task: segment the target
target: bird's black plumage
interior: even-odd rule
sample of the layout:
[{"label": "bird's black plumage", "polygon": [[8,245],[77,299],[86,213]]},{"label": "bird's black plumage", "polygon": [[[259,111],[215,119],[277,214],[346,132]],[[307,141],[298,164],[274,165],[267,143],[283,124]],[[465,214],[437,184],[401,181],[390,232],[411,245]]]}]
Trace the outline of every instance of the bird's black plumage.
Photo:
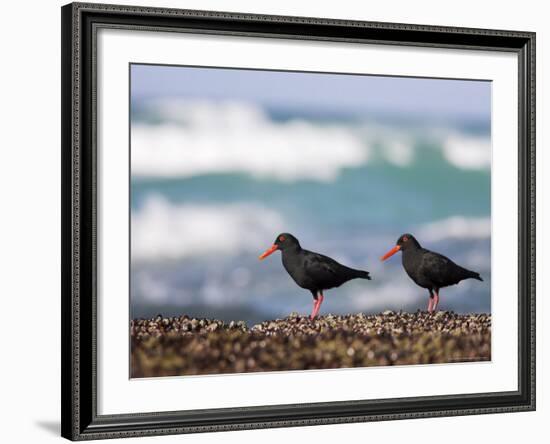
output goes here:
[{"label": "bird's black plumage", "polygon": [[282,260],[283,266],[296,283],[298,285],[315,293],[321,290],[326,290],[337,287],[352,279],[359,278],[370,279],[369,273],[365,271],[353,269],[339,263],[333,259],[324,255],[303,249],[298,245],[294,248],[289,248],[282,250]]},{"label": "bird's black plumage", "polygon": [[[402,252],[402,263],[405,270],[409,277],[419,286],[427,289],[430,293],[430,298],[436,297],[435,308],[439,300],[439,289],[457,284],[463,280],[471,278],[483,281],[479,273],[467,269],[457,264],[445,256],[422,247],[413,235],[409,234],[403,234],[398,240],[395,247],[382,258],[386,259],[399,250]],[[430,300],[429,311],[432,304]]]},{"label": "bird's black plumage", "polygon": [[408,242],[403,242],[402,251],[402,261],[404,269],[414,282],[421,287],[434,290],[456,284],[465,279],[472,278],[482,280],[479,273],[471,271],[460,266],[447,257],[435,252],[433,252],[420,246],[414,237],[410,236]]},{"label": "bird's black plumage", "polygon": [[[340,286],[350,280],[358,278],[371,280],[369,272],[348,267],[339,263],[333,259],[327,256],[307,250],[302,248],[298,240],[292,235],[288,233],[283,233],[277,236],[272,248],[267,251],[260,257],[263,258],[277,250],[281,250],[282,256],[282,262],[285,269],[295,282],[299,286],[310,291],[316,301],[320,298],[322,302],[322,291]],[[312,317],[316,314],[314,305],[314,310]]]}]

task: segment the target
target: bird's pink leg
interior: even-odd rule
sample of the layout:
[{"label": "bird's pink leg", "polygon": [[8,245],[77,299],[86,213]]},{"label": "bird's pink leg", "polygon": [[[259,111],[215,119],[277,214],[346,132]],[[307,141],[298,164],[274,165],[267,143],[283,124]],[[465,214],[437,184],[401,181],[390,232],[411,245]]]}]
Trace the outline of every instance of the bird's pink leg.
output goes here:
[{"label": "bird's pink leg", "polygon": [[434,296],[433,311],[436,311],[439,301],[439,289],[437,289],[433,292],[435,293]]},{"label": "bird's pink leg", "polygon": [[313,320],[318,315],[320,308],[321,305],[323,301],[324,297],[322,293],[323,292],[319,292],[318,297],[314,304],[314,308],[310,318]]},{"label": "bird's pink leg", "polygon": [[318,302],[319,300],[317,308],[316,315],[317,316],[320,310],[321,305],[324,299],[324,296],[322,292],[320,292],[319,295]]},{"label": "bird's pink leg", "polygon": [[432,296],[430,295],[428,306],[427,312],[432,313],[433,309],[433,304],[434,300]]},{"label": "bird's pink leg", "polygon": [[318,299],[314,299],[313,303],[313,307],[312,311],[310,315],[310,319],[312,320],[315,318],[316,314],[318,311],[319,300]]}]

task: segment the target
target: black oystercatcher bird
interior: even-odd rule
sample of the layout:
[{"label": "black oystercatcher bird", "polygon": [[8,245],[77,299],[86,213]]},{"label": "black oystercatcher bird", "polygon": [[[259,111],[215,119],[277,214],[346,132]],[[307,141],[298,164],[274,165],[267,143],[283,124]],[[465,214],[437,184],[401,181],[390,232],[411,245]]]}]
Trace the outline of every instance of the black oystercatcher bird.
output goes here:
[{"label": "black oystercatcher bird", "polygon": [[280,250],[282,254],[282,262],[284,267],[296,284],[305,289],[310,290],[314,299],[312,312],[310,318],[313,320],[318,314],[324,298],[323,291],[340,286],[346,282],[355,278],[370,279],[369,272],[350,268],[341,264],[329,257],[303,249],[302,249],[298,240],[292,235],[288,233],[283,233],[278,235],[273,245],[258,257],[262,260],[277,250]]},{"label": "black oystercatcher bird", "polygon": [[398,239],[396,245],[381,258],[382,262],[387,259],[399,251],[402,251],[402,261],[404,269],[410,278],[419,286],[428,289],[430,296],[428,307],[428,312],[432,312],[436,310],[439,302],[439,290],[444,287],[457,284],[462,280],[471,278],[483,281],[478,272],[468,270],[458,265],[448,258],[438,253],[423,248],[412,234],[403,234]]}]

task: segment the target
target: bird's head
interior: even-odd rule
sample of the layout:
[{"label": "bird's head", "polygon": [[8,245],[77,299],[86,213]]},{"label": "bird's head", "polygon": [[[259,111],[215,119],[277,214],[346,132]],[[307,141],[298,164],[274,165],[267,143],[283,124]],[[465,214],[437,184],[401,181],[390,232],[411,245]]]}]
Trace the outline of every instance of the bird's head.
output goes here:
[{"label": "bird's head", "polygon": [[392,256],[399,251],[405,251],[409,249],[415,248],[419,248],[421,246],[416,239],[412,234],[407,233],[400,236],[397,241],[395,246],[385,254],[381,258],[382,262]]},{"label": "bird's head", "polygon": [[300,246],[299,242],[292,234],[288,233],[280,233],[276,238],[272,246],[259,256],[259,259],[262,260],[276,251],[279,250],[284,251],[282,250],[298,247]]}]

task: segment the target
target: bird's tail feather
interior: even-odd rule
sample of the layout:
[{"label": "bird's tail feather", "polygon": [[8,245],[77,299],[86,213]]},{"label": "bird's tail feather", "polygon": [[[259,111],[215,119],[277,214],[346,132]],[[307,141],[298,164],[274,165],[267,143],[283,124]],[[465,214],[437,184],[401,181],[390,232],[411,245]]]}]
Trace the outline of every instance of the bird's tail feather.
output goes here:
[{"label": "bird's tail feather", "polygon": [[364,279],[371,280],[371,278],[369,272],[361,270],[353,270],[356,276],[356,278],[360,278]]},{"label": "bird's tail feather", "polygon": [[483,281],[479,273],[471,271],[468,270],[468,277],[479,280],[479,281]]}]

